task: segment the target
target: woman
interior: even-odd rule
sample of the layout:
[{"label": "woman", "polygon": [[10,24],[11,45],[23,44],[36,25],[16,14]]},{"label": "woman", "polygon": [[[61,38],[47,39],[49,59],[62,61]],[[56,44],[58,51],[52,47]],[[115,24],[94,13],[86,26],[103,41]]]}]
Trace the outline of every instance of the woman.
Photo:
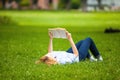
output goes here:
[{"label": "woman", "polygon": [[[40,63],[41,62],[42,62],[49,65],[54,64],[63,64],[70,63],[79,62],[85,60],[87,58],[91,60],[89,61],[101,61],[103,60],[100,54],[93,41],[91,38],[87,38],[84,40],[79,41],[77,44],[74,44],[74,42],[72,38],[71,33],[70,33],[66,31],[66,34],[67,38],[71,45],[71,49],[70,47],[67,51],[53,51],[53,37],[51,33],[49,31],[50,42],[49,40],[48,52],[47,54],[40,58],[40,60],[36,61],[36,64]],[[90,50],[93,55],[94,56],[91,56],[88,50],[89,50],[90,48]]]}]

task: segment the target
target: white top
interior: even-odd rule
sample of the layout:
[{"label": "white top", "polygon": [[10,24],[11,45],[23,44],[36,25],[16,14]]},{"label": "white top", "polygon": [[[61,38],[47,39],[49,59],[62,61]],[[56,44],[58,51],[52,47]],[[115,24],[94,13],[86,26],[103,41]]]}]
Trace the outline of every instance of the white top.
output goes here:
[{"label": "white top", "polygon": [[64,64],[68,63],[79,62],[79,57],[74,55],[73,53],[69,53],[64,51],[53,51],[52,53],[48,53],[48,55],[49,55],[56,59],[59,64]]}]

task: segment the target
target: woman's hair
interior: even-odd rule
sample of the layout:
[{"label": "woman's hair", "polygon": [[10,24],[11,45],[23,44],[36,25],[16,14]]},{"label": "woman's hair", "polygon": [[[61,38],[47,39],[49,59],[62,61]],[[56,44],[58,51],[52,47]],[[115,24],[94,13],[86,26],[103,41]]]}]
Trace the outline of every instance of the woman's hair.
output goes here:
[{"label": "woman's hair", "polygon": [[44,63],[48,65],[55,64],[57,64],[57,61],[56,61],[51,58],[47,56],[45,56],[41,57],[37,62],[36,60],[36,64],[39,64],[40,62]]}]

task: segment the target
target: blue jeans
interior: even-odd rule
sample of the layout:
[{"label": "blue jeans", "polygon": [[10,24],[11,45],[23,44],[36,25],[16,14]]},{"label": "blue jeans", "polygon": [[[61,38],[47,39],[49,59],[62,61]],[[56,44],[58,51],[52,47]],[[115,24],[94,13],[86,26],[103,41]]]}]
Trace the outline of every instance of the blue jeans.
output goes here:
[{"label": "blue jeans", "polygon": [[[93,56],[97,58],[100,54],[94,42],[91,38],[87,38],[83,40],[82,40],[75,44],[77,49],[78,49],[79,57],[79,61],[84,60],[87,58],[91,57],[90,56],[89,49],[93,55]],[[66,51],[69,53],[73,53],[73,52],[72,48],[70,48]]]}]

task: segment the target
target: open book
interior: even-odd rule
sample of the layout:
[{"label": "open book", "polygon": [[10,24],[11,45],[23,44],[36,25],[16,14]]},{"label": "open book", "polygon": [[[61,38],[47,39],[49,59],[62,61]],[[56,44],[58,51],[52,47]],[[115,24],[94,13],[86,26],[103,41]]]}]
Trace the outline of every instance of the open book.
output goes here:
[{"label": "open book", "polygon": [[47,30],[50,30],[48,31],[52,33],[54,39],[55,38],[62,38],[66,39],[67,38],[66,33],[66,29],[64,28],[52,28]]}]

